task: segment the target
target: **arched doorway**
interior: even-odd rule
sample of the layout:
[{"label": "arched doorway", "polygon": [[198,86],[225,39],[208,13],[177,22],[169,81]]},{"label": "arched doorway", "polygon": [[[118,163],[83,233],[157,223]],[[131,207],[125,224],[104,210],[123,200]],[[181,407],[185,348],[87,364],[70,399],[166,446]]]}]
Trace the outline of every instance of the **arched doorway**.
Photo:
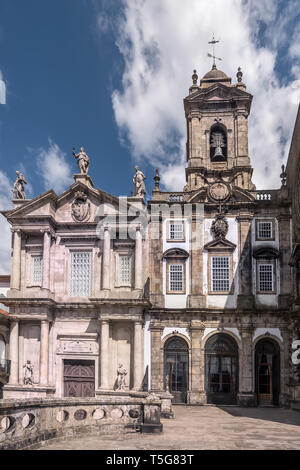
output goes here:
[{"label": "arched doorway", "polygon": [[255,375],[256,379],[255,383],[258,400],[259,405],[279,405],[280,379],[280,352],[278,344],[274,341],[268,338],[269,339],[263,339],[257,342],[255,349],[255,367],[256,373]]},{"label": "arched doorway", "polygon": [[208,339],[205,345],[205,385],[207,397],[207,403],[214,404],[236,404],[236,400],[238,388],[238,348],[236,342],[228,335],[219,333],[214,335]]},{"label": "arched doorway", "polygon": [[179,337],[173,337],[166,341],[164,348],[165,379],[165,389],[173,395],[173,403],[187,403],[188,379],[188,368],[189,364],[188,349],[188,345],[186,341]]}]

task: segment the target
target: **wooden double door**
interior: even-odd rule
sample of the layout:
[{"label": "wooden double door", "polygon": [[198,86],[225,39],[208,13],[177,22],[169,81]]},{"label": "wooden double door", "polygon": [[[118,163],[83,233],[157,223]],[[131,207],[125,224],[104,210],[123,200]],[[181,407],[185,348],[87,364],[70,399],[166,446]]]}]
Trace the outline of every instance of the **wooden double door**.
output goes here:
[{"label": "wooden double door", "polygon": [[86,360],[64,360],[64,397],[95,397],[95,362]]}]

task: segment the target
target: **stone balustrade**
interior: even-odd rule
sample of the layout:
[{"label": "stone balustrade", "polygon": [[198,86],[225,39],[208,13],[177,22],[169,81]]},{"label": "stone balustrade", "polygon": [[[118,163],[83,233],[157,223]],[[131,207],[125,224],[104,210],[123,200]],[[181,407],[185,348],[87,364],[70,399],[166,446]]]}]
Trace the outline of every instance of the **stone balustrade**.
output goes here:
[{"label": "stone balustrade", "polygon": [[157,398],[151,398],[144,399],[129,397],[105,397],[101,398],[34,399],[30,400],[0,400],[0,450],[21,449],[33,446],[39,442],[55,438],[68,438],[89,433],[96,435],[118,433],[135,430],[143,432],[162,432],[162,426],[160,422],[161,410],[161,401]]}]

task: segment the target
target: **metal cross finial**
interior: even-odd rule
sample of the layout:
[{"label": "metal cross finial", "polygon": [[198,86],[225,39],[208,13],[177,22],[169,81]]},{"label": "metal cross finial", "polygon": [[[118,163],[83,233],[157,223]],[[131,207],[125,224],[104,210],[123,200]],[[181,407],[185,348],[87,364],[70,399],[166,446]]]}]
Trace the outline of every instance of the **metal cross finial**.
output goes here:
[{"label": "metal cross finial", "polygon": [[214,34],[213,33],[213,37],[212,41],[209,41],[208,44],[212,44],[213,52],[213,54],[208,53],[208,57],[214,58],[213,59],[213,69],[217,67],[216,66],[215,59],[222,60],[221,58],[215,56],[215,44],[219,43],[220,42],[219,40],[215,40]]}]

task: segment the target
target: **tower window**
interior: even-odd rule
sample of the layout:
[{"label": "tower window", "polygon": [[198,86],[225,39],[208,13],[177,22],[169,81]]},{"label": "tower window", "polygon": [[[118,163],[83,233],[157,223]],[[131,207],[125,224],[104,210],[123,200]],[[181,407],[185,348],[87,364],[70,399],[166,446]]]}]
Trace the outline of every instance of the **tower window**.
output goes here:
[{"label": "tower window", "polygon": [[212,162],[222,162],[227,161],[227,138],[225,130],[218,124],[211,126],[210,137],[210,158]]}]

